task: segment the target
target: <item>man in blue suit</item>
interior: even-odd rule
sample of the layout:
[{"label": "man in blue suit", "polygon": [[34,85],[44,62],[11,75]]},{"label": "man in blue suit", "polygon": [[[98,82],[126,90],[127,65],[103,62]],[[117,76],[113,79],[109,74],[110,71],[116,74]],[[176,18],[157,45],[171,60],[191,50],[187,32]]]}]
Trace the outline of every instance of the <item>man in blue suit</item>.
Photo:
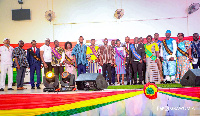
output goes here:
[{"label": "man in blue suit", "polygon": [[30,68],[30,75],[31,89],[35,89],[34,76],[35,71],[36,69],[37,79],[37,89],[40,89],[41,79],[41,64],[40,53],[40,49],[36,47],[36,41],[34,40],[32,40],[31,45],[32,43],[32,47],[28,49],[27,50],[27,58]]}]

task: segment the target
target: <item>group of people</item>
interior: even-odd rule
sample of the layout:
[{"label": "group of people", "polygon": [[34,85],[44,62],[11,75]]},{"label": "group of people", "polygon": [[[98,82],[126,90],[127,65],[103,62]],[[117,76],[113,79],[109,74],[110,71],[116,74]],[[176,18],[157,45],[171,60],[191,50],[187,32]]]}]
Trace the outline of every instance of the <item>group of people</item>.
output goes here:
[{"label": "group of people", "polygon": [[[106,37],[103,41],[104,45],[98,46],[95,45],[95,39],[91,39],[91,44],[92,45],[88,46],[83,43],[84,39],[81,35],[79,38],[79,43],[72,48],[72,43],[68,41],[65,44],[64,49],[59,46],[59,41],[57,40],[54,41],[54,47],[52,48],[49,46],[50,42],[49,38],[45,39],[45,44],[39,48],[36,45],[36,41],[34,40],[31,41],[32,47],[28,49],[27,48],[27,52],[23,49],[24,43],[21,39],[18,44],[19,46],[15,48],[9,45],[10,41],[7,37],[3,41],[4,45],[0,47],[1,61],[1,70],[0,91],[4,91],[6,74],[8,71],[8,90],[13,90],[12,86],[13,80],[13,67],[15,67],[17,71],[17,77],[16,75],[17,85],[17,90],[28,89],[23,86],[26,68],[30,68],[30,77],[31,89],[35,89],[35,86],[40,89],[41,79],[41,63],[43,64],[44,70],[44,74],[50,71],[54,68],[54,73],[61,76],[64,71],[64,65],[65,67],[65,71],[75,75],[75,78],[77,78],[77,71],[79,75],[85,73],[87,68],[89,73],[99,73],[99,67],[102,66],[103,77],[108,81],[109,85],[115,85],[115,76],[117,73],[117,85],[124,85],[124,75],[126,75],[127,85],[131,85],[131,80],[133,79],[133,84],[142,84],[148,82],[162,82],[160,83],[171,82],[180,81],[180,80],[188,70],[192,68],[197,69],[200,65],[200,47],[199,34],[194,32],[193,37],[193,41],[184,40],[184,33],[177,33],[178,41],[170,37],[172,32],[168,29],[165,34],[167,38],[162,41],[159,40],[159,34],[157,33],[154,34],[154,42],[151,34],[146,37],[147,42],[148,43],[144,44],[144,39],[136,37],[134,39],[134,44],[130,44],[130,37],[125,37],[125,44],[122,45],[119,39],[111,41],[111,45],[108,45],[108,40]],[[37,84],[35,85],[34,78],[35,70],[37,75]],[[139,77],[139,82],[137,81],[137,77]],[[120,74],[122,78],[120,82]],[[190,65],[192,62],[192,66]]]}]

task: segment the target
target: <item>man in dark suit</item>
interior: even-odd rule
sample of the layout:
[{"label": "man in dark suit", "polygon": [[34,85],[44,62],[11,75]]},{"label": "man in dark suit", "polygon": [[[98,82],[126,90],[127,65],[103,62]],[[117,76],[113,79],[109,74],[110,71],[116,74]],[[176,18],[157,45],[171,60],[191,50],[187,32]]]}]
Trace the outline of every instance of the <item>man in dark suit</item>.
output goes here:
[{"label": "man in dark suit", "polygon": [[129,56],[130,53],[129,52],[131,43],[129,43],[130,41],[130,37],[126,36],[128,37],[125,37],[125,45],[124,45],[126,53],[126,71],[127,85],[130,85],[130,81],[132,78],[131,74],[133,74],[132,69],[132,67],[130,61],[130,57],[129,59],[130,55]]},{"label": "man in dark suit", "polygon": [[41,66],[40,53],[40,49],[36,47],[36,41],[34,40],[32,40],[31,45],[32,43],[32,47],[28,49],[27,50],[27,58],[30,68],[30,75],[31,89],[35,89],[34,78],[34,74],[36,69],[37,79],[37,89],[40,89],[41,79]]},{"label": "man in dark suit", "polygon": [[[145,80],[146,74],[146,61],[145,63],[143,59],[142,70],[142,75],[144,83],[145,84],[146,84]],[[145,45],[144,44],[144,38],[140,37],[139,40],[139,44]]]},{"label": "man in dark suit", "polygon": [[139,82],[138,84],[142,84],[142,79],[143,81],[142,74],[142,64],[143,64],[142,62],[144,58],[145,53],[144,46],[143,44],[138,44],[138,37],[135,37],[134,40],[134,44],[131,44],[130,46],[129,53],[130,61],[131,61],[134,74],[134,85],[137,84],[137,74],[138,72],[139,78]]}]

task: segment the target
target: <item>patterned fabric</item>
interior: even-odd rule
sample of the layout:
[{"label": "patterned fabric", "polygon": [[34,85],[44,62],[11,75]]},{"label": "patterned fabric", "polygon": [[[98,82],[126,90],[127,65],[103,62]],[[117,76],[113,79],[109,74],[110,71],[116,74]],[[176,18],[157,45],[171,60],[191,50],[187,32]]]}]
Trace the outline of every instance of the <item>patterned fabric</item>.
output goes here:
[{"label": "patterned fabric", "polygon": [[[146,56],[146,80],[147,84],[149,82],[156,82],[160,81],[160,74],[159,72],[157,63],[153,60],[147,55]],[[155,55],[156,57],[156,52],[160,51],[159,50],[159,48],[157,44],[158,43],[153,42],[151,43],[147,43],[146,45],[146,49],[150,51],[154,57]]]},{"label": "patterned fabric", "polygon": [[[166,75],[170,75],[174,76],[176,73],[176,61],[168,61],[169,54],[167,52],[164,46],[163,47],[163,43],[162,42],[163,50],[163,58],[164,60],[162,64],[163,66],[163,74]],[[176,41],[174,39],[170,38],[168,41],[166,38],[166,43],[168,48],[173,52],[173,48],[174,50],[173,45],[173,41]]]},{"label": "patterned fabric", "polygon": [[[52,65],[56,65],[60,63],[62,57],[59,59],[55,53],[53,51],[52,53]],[[62,54],[64,51],[64,49],[60,47],[56,47],[55,49],[53,48],[56,52],[56,54],[57,52],[59,56],[63,56],[62,55]]]},{"label": "patterned fabric", "polygon": [[[123,61],[117,53],[115,56],[115,62],[117,66],[115,69],[117,75],[118,74],[126,74],[125,68],[125,64],[124,66]],[[122,57],[125,57],[126,56],[125,51],[123,48],[124,47],[116,47],[119,53]]]},{"label": "patterned fabric", "polygon": [[[68,72],[73,74],[74,67],[73,69],[74,66],[70,65],[66,63],[65,64],[65,71],[69,71]],[[71,50],[69,51],[66,50],[65,53],[71,60],[73,60],[73,56],[71,54],[72,51]]]},{"label": "patterned fabric", "polygon": [[162,64],[163,66],[163,74],[166,75],[175,75],[176,73],[176,61],[172,61],[164,60]]},{"label": "patterned fabric", "polygon": [[76,44],[72,51],[71,55],[72,54],[73,57],[75,54],[77,66],[78,65],[82,64],[88,66],[88,60],[86,58],[86,53],[87,47],[84,43],[82,46],[80,44]]},{"label": "patterned fabric", "polygon": [[[173,52],[173,42],[171,41],[176,41],[174,39],[170,38],[168,41],[166,38],[166,43],[168,48]],[[166,60],[167,60],[167,56],[169,55],[166,50],[162,42],[163,50],[163,59]]]},{"label": "patterned fabric", "polygon": [[[157,44],[153,42],[151,44],[147,43],[149,44],[146,44],[146,49],[150,51],[153,55],[154,56],[156,56],[156,51],[159,52],[159,48]],[[146,53],[146,58],[148,58],[149,57]]]},{"label": "patterned fabric", "polygon": [[[97,58],[94,54],[90,47],[88,45],[86,53],[88,59],[90,57],[91,60],[96,60]],[[99,47],[97,46],[95,46],[96,53],[97,55],[97,51]]]},{"label": "patterned fabric", "polygon": [[114,49],[110,46],[105,47],[103,44],[102,46],[100,46],[97,52],[97,56],[100,56],[102,58],[103,62],[103,64],[112,63],[113,63],[113,58],[114,60],[115,53]]},{"label": "patterned fabric", "polygon": [[[20,48],[21,47],[16,47],[13,51],[13,57],[17,57],[18,62],[20,67],[29,67],[29,65],[27,59],[26,51],[25,50]],[[13,67],[15,67],[16,69],[17,65],[15,62],[16,61],[13,62]]]},{"label": "patterned fabric", "polygon": [[[199,40],[196,42],[192,41],[191,44],[192,57],[195,58],[196,58],[200,57],[200,41]],[[198,48],[199,54],[195,48],[196,45],[197,50]]]},{"label": "patterned fabric", "polygon": [[89,69],[88,73],[97,73],[99,68],[98,63],[92,62],[94,63],[89,62]]},{"label": "patterned fabric", "polygon": [[[187,49],[191,48],[190,47],[190,43],[191,45],[190,41],[186,40],[185,40],[182,42],[178,43],[178,47],[185,52],[187,52]],[[184,55],[182,54],[181,54],[177,49],[177,57],[182,56]]]},{"label": "patterned fabric", "polygon": [[[66,63],[65,64],[65,71],[69,71],[68,72],[75,75],[75,80],[77,77],[77,72],[75,67]],[[71,56],[72,50],[68,51],[69,50],[65,50],[65,54],[72,60],[74,60],[72,54]],[[65,58],[65,60],[66,60],[66,59]]]},{"label": "patterned fabric", "polygon": [[158,40],[157,43],[158,46],[160,46],[162,42],[163,41]]},{"label": "patterned fabric", "polygon": [[179,79],[183,79],[182,78],[186,72],[190,69],[191,69],[190,64],[190,62],[189,62],[187,57],[185,56],[179,56],[177,62],[177,77],[178,81]]},{"label": "patterned fabric", "polygon": [[[97,58],[94,53],[96,53],[97,56],[97,51],[99,47],[98,46],[92,47],[93,46],[88,46],[87,49],[86,54],[88,59],[89,57],[92,61],[93,59],[93,63],[89,62],[91,61],[88,62],[89,68],[89,73],[97,73],[98,69],[98,63],[96,63],[94,62]],[[95,48],[93,50],[90,48]]]}]

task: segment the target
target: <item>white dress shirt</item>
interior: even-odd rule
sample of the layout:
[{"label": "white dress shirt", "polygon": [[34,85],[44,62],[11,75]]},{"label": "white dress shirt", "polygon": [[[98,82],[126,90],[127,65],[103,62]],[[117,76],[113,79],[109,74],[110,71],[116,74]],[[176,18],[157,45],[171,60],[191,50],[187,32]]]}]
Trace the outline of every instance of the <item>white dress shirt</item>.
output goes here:
[{"label": "white dress shirt", "polygon": [[52,51],[52,50],[50,46],[44,45],[40,47],[40,51],[41,51],[45,52],[43,53],[43,57],[45,62],[51,62],[52,60],[52,53],[51,55]]},{"label": "white dress shirt", "polygon": [[10,45],[8,49],[5,45],[4,45],[0,47],[1,60],[1,64],[7,64],[11,65],[13,61],[12,60],[12,53],[14,48],[11,46]]},{"label": "white dress shirt", "polygon": [[[34,47],[32,47],[33,53],[34,51]],[[35,51],[36,53],[37,49],[35,46]]]}]

